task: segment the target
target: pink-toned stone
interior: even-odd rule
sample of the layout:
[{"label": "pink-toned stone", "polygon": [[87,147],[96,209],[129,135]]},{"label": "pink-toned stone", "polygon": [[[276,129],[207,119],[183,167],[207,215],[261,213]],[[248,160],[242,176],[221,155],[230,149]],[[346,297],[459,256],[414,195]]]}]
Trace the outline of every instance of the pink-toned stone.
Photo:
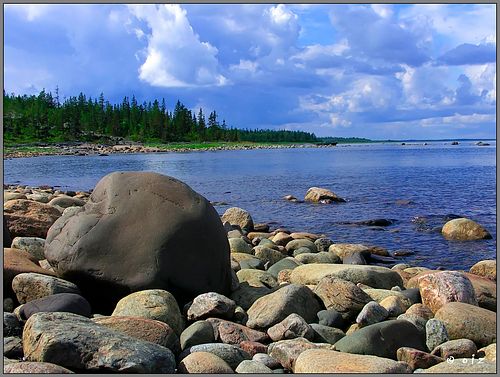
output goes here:
[{"label": "pink-toned stone", "polygon": [[216,340],[228,344],[238,345],[242,342],[246,341],[259,342],[265,342],[269,341],[269,336],[264,332],[252,329],[240,324],[216,318],[210,318],[206,320],[213,326]]},{"label": "pink-toned stone", "polygon": [[397,350],[397,360],[405,362],[414,370],[420,368],[426,369],[441,362],[446,361],[442,357],[436,356],[429,353],[418,350],[413,348],[407,347],[402,347]]},{"label": "pink-toned stone", "polygon": [[263,344],[259,342],[251,341],[242,341],[239,345],[239,347],[245,351],[253,357],[255,354],[259,353],[263,353],[267,354],[268,346]]}]

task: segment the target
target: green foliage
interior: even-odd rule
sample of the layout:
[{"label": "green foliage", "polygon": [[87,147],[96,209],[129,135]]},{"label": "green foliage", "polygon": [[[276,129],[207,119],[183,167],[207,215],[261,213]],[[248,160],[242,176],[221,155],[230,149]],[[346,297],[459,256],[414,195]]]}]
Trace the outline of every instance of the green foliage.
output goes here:
[{"label": "green foliage", "polygon": [[166,109],[165,99],[139,104],[134,95],[130,100],[126,96],[120,104],[110,104],[101,93],[98,99],[87,98],[83,93],[67,98],[61,104],[57,88],[55,97],[42,90],[38,96],[17,95],[4,93],[4,140],[7,144],[35,142],[95,141],[107,136],[123,137],[134,141],[187,142],[202,142],[213,141],[236,142],[313,142],[317,140],[314,134],[300,131],[246,130],[229,127],[224,119],[220,124],[216,110],[210,113],[207,122],[204,111],[200,108],[196,114],[186,107],[178,100],[172,113]]}]

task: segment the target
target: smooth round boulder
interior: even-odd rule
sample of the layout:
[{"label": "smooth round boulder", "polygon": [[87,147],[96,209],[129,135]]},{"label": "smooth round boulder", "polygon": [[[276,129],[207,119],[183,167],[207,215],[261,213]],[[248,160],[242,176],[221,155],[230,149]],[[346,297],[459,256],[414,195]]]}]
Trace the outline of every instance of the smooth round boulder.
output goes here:
[{"label": "smooth round boulder", "polygon": [[215,342],[215,336],[213,326],[208,322],[203,320],[201,321],[197,321],[192,324],[183,331],[180,336],[180,345],[182,350],[198,344],[211,343]]},{"label": "smooth round boulder", "polygon": [[214,317],[231,319],[234,315],[236,304],[234,301],[220,294],[213,292],[208,292],[195,297],[187,312],[187,319],[190,321],[194,321],[204,319],[210,317]]},{"label": "smooth round boulder", "polygon": [[466,338],[472,340],[480,347],[485,346],[496,342],[496,313],[492,311],[462,302],[450,302],[441,307],[435,314],[435,318],[443,322],[448,333],[450,339],[459,339]]},{"label": "smooth round boulder", "polygon": [[461,359],[455,359],[451,362],[448,361],[442,362],[431,367],[423,370],[422,373],[444,374],[451,375],[455,375],[460,373],[473,374],[485,373],[488,374],[496,374],[496,363],[484,360],[481,362],[477,360],[469,358],[463,358]]},{"label": "smooth round boulder", "polygon": [[20,307],[19,312],[19,316],[24,320],[30,318],[33,314],[43,312],[63,312],[77,314],[84,317],[91,317],[91,307],[87,300],[83,297],[74,293],[58,293],[30,301]]},{"label": "smooth round boulder", "polygon": [[48,204],[53,206],[57,206],[62,208],[66,208],[76,206],[83,206],[86,202],[81,199],[65,195],[60,195],[50,200]]},{"label": "smooth round boulder", "polygon": [[403,363],[381,357],[365,355],[361,355],[339,352],[333,350],[315,349],[311,349],[303,352],[297,357],[294,367],[294,373],[380,373],[408,373],[408,367]]},{"label": "smooth round boulder", "polygon": [[470,270],[470,273],[480,276],[485,277],[491,280],[496,281],[496,260],[482,260],[473,265]]},{"label": "smooth round boulder", "polygon": [[449,221],[443,226],[442,231],[443,236],[447,239],[452,240],[466,241],[468,240],[491,239],[492,237],[490,233],[479,224],[472,220],[465,218],[457,218]]},{"label": "smooth round boulder", "polygon": [[62,216],[50,229],[46,239],[45,256],[60,277],[76,283],[96,309],[102,312],[110,311],[119,299],[132,292],[149,289],[164,289],[172,293],[182,305],[200,294],[211,291],[229,295],[231,284],[230,252],[225,230],[216,211],[209,201],[182,182],[171,177],[149,172],[115,172],[106,176],[99,181],[86,204],[76,213]]},{"label": "smooth round boulder", "polygon": [[56,277],[35,273],[21,273],[14,277],[12,284],[12,288],[15,293],[19,303],[22,304],[37,299],[59,293],[71,293],[80,294],[80,291],[76,285],[72,283]]},{"label": "smooth round boulder", "polygon": [[[205,344],[202,344],[190,347],[189,350],[182,352],[188,354],[193,354],[199,352],[208,352],[213,354],[219,357],[225,361],[230,367],[234,369],[244,360],[251,360],[251,356],[240,348],[234,345],[219,343],[209,343]],[[181,354],[180,358],[183,359],[182,354]]]},{"label": "smooth round boulder", "polygon": [[239,374],[243,373],[258,374],[273,373],[273,371],[268,367],[262,363],[254,360],[244,360],[236,367],[235,372]]},{"label": "smooth round boulder", "polygon": [[409,347],[424,351],[426,350],[425,339],[425,334],[418,329],[410,322],[403,320],[388,320],[383,322],[378,323],[361,328],[337,341],[334,346],[336,351],[383,357],[396,360],[397,354],[397,350],[402,347]]},{"label": "smooth round boulder", "polygon": [[157,320],[168,324],[175,332],[179,336],[184,328],[184,323],[182,315],[178,305],[172,294],[164,290],[157,289],[153,290],[146,290],[133,293],[121,299],[117,304],[111,316],[129,316],[140,317]]},{"label": "smooth round boulder", "polygon": [[246,242],[241,238],[229,238],[228,240],[230,247],[231,254],[232,253],[239,253],[252,254],[252,247]]}]

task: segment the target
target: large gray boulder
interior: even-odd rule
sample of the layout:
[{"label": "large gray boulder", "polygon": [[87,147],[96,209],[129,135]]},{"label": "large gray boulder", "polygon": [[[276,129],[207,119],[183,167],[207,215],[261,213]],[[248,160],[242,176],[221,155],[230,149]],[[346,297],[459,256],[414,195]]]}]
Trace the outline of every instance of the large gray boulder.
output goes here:
[{"label": "large gray boulder", "polygon": [[51,227],[46,238],[45,255],[59,276],[78,285],[94,307],[102,312],[109,311],[120,298],[132,292],[148,289],[162,289],[170,291],[182,305],[202,293],[211,291],[229,295],[231,283],[230,252],[226,234],[218,214],[208,201],[185,184],[171,177],[149,172],[114,172],[102,178],[93,191],[88,202],[78,211],[64,215]]},{"label": "large gray boulder", "polygon": [[175,358],[171,351],[165,347],[148,341],[142,341],[95,323],[91,320],[81,316],[70,313],[35,313],[26,323],[23,333],[23,347],[28,361],[43,362],[50,362],[73,370],[86,371],[98,371],[136,373],[173,373],[175,369]]}]

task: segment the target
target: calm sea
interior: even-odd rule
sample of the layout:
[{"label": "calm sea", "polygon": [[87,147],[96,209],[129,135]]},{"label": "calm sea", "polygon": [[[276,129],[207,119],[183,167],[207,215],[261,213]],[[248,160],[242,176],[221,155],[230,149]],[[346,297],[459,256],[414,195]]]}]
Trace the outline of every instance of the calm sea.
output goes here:
[{"label": "calm sea", "polygon": [[[93,188],[101,177],[113,171],[153,171],[172,176],[185,182],[211,201],[228,203],[214,206],[222,214],[229,205],[241,207],[251,212],[255,222],[271,222],[274,227],[285,227],[293,231],[306,231],[326,234],[335,242],[364,243],[385,247],[391,252],[408,249],[415,254],[400,258],[402,262],[434,268],[439,267],[461,269],[468,269],[479,260],[496,258],[496,142],[490,141],[491,146],[478,147],[472,142],[463,142],[453,147],[450,142],[410,143],[342,145],[332,148],[310,148],[118,155],[102,156],[50,156],[4,160],[4,183],[15,184],[59,186],[63,189],[86,190]],[[492,240],[457,242],[445,240],[437,230],[451,214],[470,218],[485,226],[493,236]],[[348,201],[342,204],[320,205],[287,202],[281,198],[290,193],[301,200],[310,186],[327,187]],[[396,220],[393,225],[386,227],[353,226],[345,223],[379,218]],[[409,201],[408,205],[398,201]]]}]

